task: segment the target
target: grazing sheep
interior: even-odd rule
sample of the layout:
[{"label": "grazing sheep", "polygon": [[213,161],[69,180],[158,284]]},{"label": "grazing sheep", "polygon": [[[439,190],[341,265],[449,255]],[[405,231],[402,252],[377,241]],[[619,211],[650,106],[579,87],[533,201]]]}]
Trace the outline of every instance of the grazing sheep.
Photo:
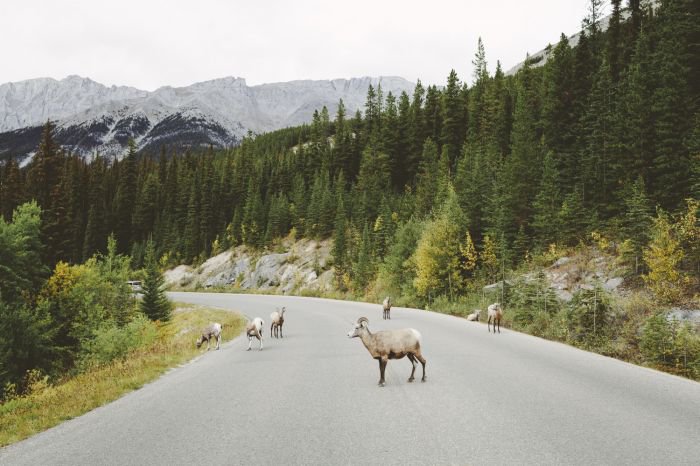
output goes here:
[{"label": "grazing sheep", "polygon": [[263,333],[264,323],[263,319],[257,317],[248,323],[246,330],[246,334],[249,340],[249,345],[247,351],[251,350],[252,341],[253,337],[257,338],[260,343],[259,351],[263,349]]},{"label": "grazing sheep", "polygon": [[391,305],[392,307],[391,299],[390,297],[386,297],[383,302],[383,317],[385,320],[387,319],[391,320],[390,315]]},{"label": "grazing sheep", "polygon": [[474,321],[478,322],[480,318],[480,316],[481,310],[477,309],[472,313],[467,316],[467,321]]},{"label": "grazing sheep", "polygon": [[271,339],[273,336],[273,329],[274,331],[274,336],[278,338],[283,338],[282,331],[284,320],[284,314],[287,308],[282,307],[281,311],[276,311],[272,313],[270,317],[271,319]]},{"label": "grazing sheep", "polygon": [[389,359],[400,359],[407,355],[412,364],[412,372],[407,382],[413,382],[418,359],[422,365],[423,373],[421,381],[426,382],[425,372],[426,360],[422,355],[421,348],[421,334],[416,330],[411,328],[387,331],[380,331],[374,334],[369,331],[367,317],[360,317],[354,325],[352,330],[347,334],[349,338],[359,337],[373,358],[379,361],[380,377],[378,384],[382,388],[385,384],[385,369]]},{"label": "grazing sheep", "polygon": [[196,340],[196,347],[200,348],[204,340],[208,341],[207,342],[207,352],[210,347],[210,341],[212,338],[216,338],[216,350],[220,350],[220,342],[221,338],[222,326],[220,323],[213,323],[208,326],[202,330],[200,337]]},{"label": "grazing sheep", "polygon": [[487,326],[490,333],[490,325],[493,320],[494,335],[496,332],[496,325],[498,325],[498,333],[500,333],[500,325],[503,314],[503,311],[501,307],[500,303],[495,303],[488,306],[488,321]]}]

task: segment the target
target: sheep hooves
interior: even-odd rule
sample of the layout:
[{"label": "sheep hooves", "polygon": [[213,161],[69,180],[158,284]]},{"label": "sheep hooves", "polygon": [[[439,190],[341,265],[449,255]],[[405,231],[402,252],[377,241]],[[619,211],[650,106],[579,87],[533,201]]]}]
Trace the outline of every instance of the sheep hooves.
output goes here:
[{"label": "sheep hooves", "polygon": [[491,331],[490,326],[493,321],[493,332],[495,335],[497,326],[498,326],[498,333],[500,333],[500,325],[503,315],[503,311],[500,303],[495,303],[488,306],[488,310],[487,311],[488,315],[488,319],[487,326],[489,332]]},{"label": "sheep hooves", "polygon": [[246,327],[246,334],[248,338],[249,342],[247,350],[250,352],[253,338],[257,338],[260,343],[259,351],[263,350],[263,333],[264,323],[263,319],[257,317],[249,322]]},{"label": "sheep hooves", "polygon": [[420,333],[412,328],[379,332],[372,334],[368,327],[368,318],[360,317],[347,335],[350,338],[359,337],[371,356],[379,362],[380,379],[377,385],[381,387],[385,386],[385,369],[389,359],[400,359],[407,356],[412,365],[412,369],[408,382],[414,382],[417,362],[422,364],[422,383],[427,380],[425,371],[426,361],[422,354],[421,344],[422,338]]}]

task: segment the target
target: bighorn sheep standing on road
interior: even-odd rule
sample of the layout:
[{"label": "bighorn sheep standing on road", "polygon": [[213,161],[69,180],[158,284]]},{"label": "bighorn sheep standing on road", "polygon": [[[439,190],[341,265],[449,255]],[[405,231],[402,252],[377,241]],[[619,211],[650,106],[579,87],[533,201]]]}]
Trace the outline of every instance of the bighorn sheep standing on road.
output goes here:
[{"label": "bighorn sheep standing on road", "polygon": [[264,322],[262,318],[256,317],[250,322],[248,324],[246,328],[246,334],[249,340],[249,345],[247,351],[251,350],[252,341],[253,337],[257,338],[260,343],[259,351],[263,349],[263,332]]},{"label": "bighorn sheep standing on road", "polygon": [[390,297],[386,297],[383,302],[383,319],[389,319],[390,321],[390,315],[391,305],[392,307],[391,299]]},{"label": "bighorn sheep standing on road", "polygon": [[274,331],[274,336],[279,338],[283,338],[282,331],[284,320],[284,314],[287,308],[282,307],[281,311],[276,311],[272,313],[270,317],[271,319],[271,339],[273,336],[273,329]]},{"label": "bighorn sheep standing on road", "polygon": [[426,382],[425,372],[426,360],[422,355],[421,348],[421,334],[416,330],[411,328],[387,331],[380,331],[373,334],[368,330],[368,318],[360,317],[354,325],[352,330],[347,334],[349,338],[359,337],[373,358],[379,360],[380,375],[379,386],[383,387],[385,383],[385,369],[389,359],[400,359],[407,355],[413,366],[408,382],[413,382],[418,359],[422,365],[423,374],[421,381]]},{"label": "bighorn sheep standing on road", "polygon": [[479,321],[481,310],[477,309],[472,313],[467,316],[467,321]]},{"label": "bighorn sheep standing on road", "polygon": [[503,312],[500,303],[495,303],[488,306],[488,321],[487,326],[490,333],[490,325],[493,320],[493,329],[494,335],[496,332],[496,326],[498,323],[498,333],[500,333],[500,323],[502,318]]},{"label": "bighorn sheep standing on road", "polygon": [[202,330],[200,337],[196,340],[196,347],[200,348],[204,340],[208,341],[207,342],[207,352],[210,347],[210,340],[215,337],[216,341],[216,350],[219,350],[220,346],[221,335],[222,329],[222,325],[218,323],[213,323],[208,326]]}]

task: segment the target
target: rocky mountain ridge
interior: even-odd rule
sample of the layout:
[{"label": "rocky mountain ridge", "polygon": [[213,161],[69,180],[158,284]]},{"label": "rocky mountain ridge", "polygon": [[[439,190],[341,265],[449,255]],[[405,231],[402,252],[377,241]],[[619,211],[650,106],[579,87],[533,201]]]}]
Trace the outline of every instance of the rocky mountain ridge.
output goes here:
[{"label": "rocky mountain ridge", "polygon": [[368,87],[381,85],[384,93],[412,92],[415,84],[399,77],[370,77],[313,81],[306,80],[248,86],[244,78],[229,77],[202,82],[179,88],[166,86],[150,92],[124,86],[108,87],[86,78],[71,76],[59,81],[49,78],[42,78],[0,85],[0,158],[10,156],[22,158],[33,153],[37,146],[41,127],[48,119],[56,122],[56,141],[68,150],[83,155],[100,154],[110,156],[122,156],[129,138],[136,140],[138,150],[156,152],[161,146],[200,147],[224,147],[236,145],[248,132],[261,133],[309,122],[315,110],[326,106],[332,116],[337,110],[338,101],[342,99],[349,114],[363,108]]}]

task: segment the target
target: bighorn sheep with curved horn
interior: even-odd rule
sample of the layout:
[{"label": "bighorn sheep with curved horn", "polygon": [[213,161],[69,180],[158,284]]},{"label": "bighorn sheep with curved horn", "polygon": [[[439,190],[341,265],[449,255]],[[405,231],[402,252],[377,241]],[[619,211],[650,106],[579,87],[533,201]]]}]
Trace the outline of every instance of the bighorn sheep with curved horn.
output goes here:
[{"label": "bighorn sheep with curved horn", "polygon": [[413,366],[408,382],[413,382],[417,363],[416,360],[422,364],[423,375],[421,381],[426,382],[425,372],[426,360],[422,355],[421,348],[421,334],[416,330],[411,328],[387,331],[380,331],[373,334],[369,331],[367,317],[360,317],[354,325],[352,330],[347,334],[349,338],[359,337],[373,358],[379,360],[380,378],[378,385],[382,388],[385,384],[385,369],[389,359],[400,359],[407,355]]}]

